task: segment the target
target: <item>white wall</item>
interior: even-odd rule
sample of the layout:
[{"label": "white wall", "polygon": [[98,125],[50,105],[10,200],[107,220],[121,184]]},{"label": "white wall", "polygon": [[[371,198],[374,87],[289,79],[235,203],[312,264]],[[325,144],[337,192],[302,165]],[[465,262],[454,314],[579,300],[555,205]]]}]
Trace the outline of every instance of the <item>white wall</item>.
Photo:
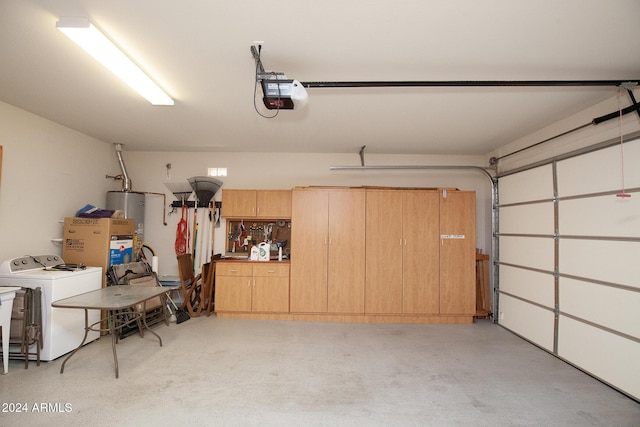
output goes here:
[{"label": "white wall", "polygon": [[99,206],[104,205],[107,191],[120,189],[120,183],[104,179],[106,174],[118,174],[119,170],[112,145],[87,136],[7,104],[0,102],[0,143],[3,147],[2,174],[0,184],[0,261],[25,255],[61,254],[63,246],[50,240],[62,237],[63,226],[60,222],[65,216],[72,216],[87,203]]},{"label": "white wall", "polygon": [[[0,262],[27,254],[61,254],[62,244],[51,240],[62,238],[62,219],[73,215],[86,204],[105,207],[107,191],[121,190],[121,182],[105,179],[106,175],[118,175],[120,171],[113,144],[98,140],[0,101],[0,143],[4,152],[0,189]],[[488,179],[481,172],[467,171],[329,171],[330,166],[340,165],[359,166],[358,144],[354,144],[354,154],[300,154],[160,152],[128,152],[124,145],[123,157],[135,191],[165,193],[167,205],[176,199],[163,183],[168,182],[186,182],[188,177],[206,175],[208,167],[228,167],[229,176],[223,179],[225,188],[243,188],[272,189],[311,185],[362,186],[456,187],[477,192],[477,217],[478,223],[477,246],[489,252],[491,191]],[[163,198],[150,194],[146,197],[145,238],[159,253],[160,275],[177,275],[174,248],[175,232],[179,214],[169,214],[170,208],[166,210],[167,227],[163,225]],[[481,156],[425,156],[365,155],[366,165],[464,165],[487,166]],[[224,220],[215,241],[215,252],[223,252]],[[166,168],[167,162],[172,164],[169,177]],[[222,198],[219,191],[215,199]]]},{"label": "white wall", "polygon": [[[163,183],[168,182],[187,182],[188,177],[206,175],[208,167],[226,167],[229,175],[223,179],[223,188],[246,189],[285,189],[297,186],[358,186],[431,187],[454,187],[477,192],[477,219],[478,223],[477,246],[488,252],[490,247],[490,223],[491,190],[489,180],[479,171],[408,170],[397,171],[329,171],[330,166],[359,166],[358,144],[354,144],[354,154],[228,153],[126,152],[126,146],[123,155],[135,191],[166,193],[167,205],[176,199]],[[145,239],[156,251],[159,257],[159,275],[177,275],[174,247],[175,233],[180,213],[167,214],[167,226],[162,226],[162,196],[147,195],[146,200],[145,227]],[[465,165],[486,166],[481,156],[441,156],[365,155],[365,165]],[[224,220],[215,237],[214,248],[216,253],[224,252],[225,226]],[[171,167],[169,176],[166,167],[169,162]],[[221,194],[219,190],[215,198],[220,201]]]}]

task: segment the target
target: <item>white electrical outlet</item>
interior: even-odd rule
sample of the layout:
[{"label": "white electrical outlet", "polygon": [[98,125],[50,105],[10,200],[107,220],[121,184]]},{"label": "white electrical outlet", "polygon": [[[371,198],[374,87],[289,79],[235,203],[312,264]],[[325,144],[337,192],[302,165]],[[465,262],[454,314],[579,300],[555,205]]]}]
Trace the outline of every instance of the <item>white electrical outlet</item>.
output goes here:
[{"label": "white electrical outlet", "polygon": [[504,320],[504,312],[501,311],[499,314],[499,318],[500,320]]}]

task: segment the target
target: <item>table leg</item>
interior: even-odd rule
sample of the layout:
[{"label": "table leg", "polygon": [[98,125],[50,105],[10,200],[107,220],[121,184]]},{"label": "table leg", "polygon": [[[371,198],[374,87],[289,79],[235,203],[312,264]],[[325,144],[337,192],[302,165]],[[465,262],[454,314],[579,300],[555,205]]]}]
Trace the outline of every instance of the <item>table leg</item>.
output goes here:
[{"label": "table leg", "polygon": [[146,301],[143,302],[143,307],[142,312],[141,314],[144,327],[146,329],[158,338],[161,348],[162,346],[162,342],[161,337],[148,327],[146,320]]},{"label": "table leg", "polygon": [[84,336],[81,342],[78,347],[71,352],[65,359],[62,364],[61,367],[60,373],[62,374],[64,371],[64,367],[66,363],[84,344],[87,338],[88,334],[90,330],[90,326],[88,323],[88,309],[84,309],[85,317],[85,331]]},{"label": "table leg", "polygon": [[117,340],[116,335],[116,329],[115,325],[116,321],[116,317],[115,311],[110,311],[111,318],[109,323],[110,333],[112,337],[112,350],[114,359],[115,375],[116,378],[119,378],[119,370],[116,349]]}]

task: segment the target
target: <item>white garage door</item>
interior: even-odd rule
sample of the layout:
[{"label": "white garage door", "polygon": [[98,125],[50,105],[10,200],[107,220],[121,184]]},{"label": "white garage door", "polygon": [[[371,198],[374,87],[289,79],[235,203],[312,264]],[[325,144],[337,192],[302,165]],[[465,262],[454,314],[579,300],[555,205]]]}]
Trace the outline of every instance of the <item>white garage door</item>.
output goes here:
[{"label": "white garage door", "polygon": [[499,261],[498,322],[508,329],[635,398],[640,398],[640,138],[626,143],[552,162],[498,178],[499,194]]}]

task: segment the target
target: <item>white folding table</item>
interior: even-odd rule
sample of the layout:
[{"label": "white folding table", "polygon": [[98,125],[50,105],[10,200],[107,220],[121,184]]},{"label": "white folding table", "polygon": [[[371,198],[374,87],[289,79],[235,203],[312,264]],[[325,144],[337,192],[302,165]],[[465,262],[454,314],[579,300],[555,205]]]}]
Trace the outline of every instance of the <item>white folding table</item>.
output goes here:
[{"label": "white folding table", "polygon": [[[154,287],[118,285],[103,288],[56,301],[52,303],[52,307],[76,309],[85,309],[85,333],[84,338],[77,348],[66,357],[62,364],[60,372],[62,375],[66,363],[84,344],[89,331],[103,331],[100,327],[100,321],[93,324],[88,324],[88,310],[108,310],[109,316],[109,327],[107,331],[112,335],[112,346],[115,368],[115,375],[117,379],[119,374],[116,350],[117,337],[119,330],[135,321],[157,337],[161,347],[162,343],[160,336],[150,329],[146,322],[146,301],[169,291],[173,288],[160,286]],[[131,308],[130,313],[134,318],[128,322],[122,323],[117,320],[118,313]],[[142,310],[134,309],[138,304],[142,304]]]}]

